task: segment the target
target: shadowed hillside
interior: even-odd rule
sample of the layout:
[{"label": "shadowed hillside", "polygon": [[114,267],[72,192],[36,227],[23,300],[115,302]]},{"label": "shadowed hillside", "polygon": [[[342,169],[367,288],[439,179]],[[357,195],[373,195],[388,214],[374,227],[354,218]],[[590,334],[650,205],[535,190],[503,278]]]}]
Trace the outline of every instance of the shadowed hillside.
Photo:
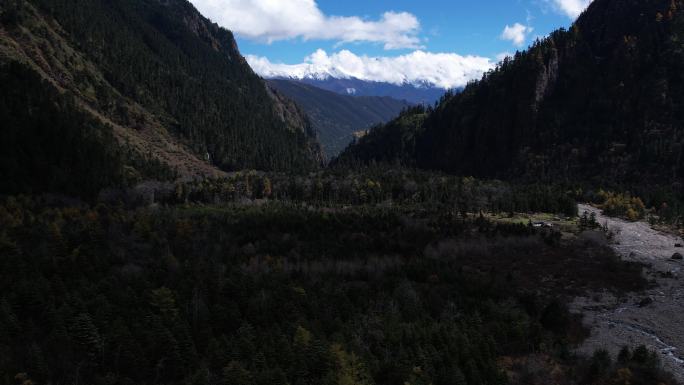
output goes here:
[{"label": "shadowed hillside", "polygon": [[[19,63],[45,80],[44,86],[59,91],[54,97],[73,99],[74,108],[111,127],[117,141],[107,145],[121,144],[137,153],[154,159],[185,175],[220,175],[222,170],[253,168],[268,170],[301,170],[315,168],[322,158],[307,119],[292,102],[269,92],[262,80],[254,74],[238,51],[232,34],[205,19],[185,0],[160,1],[156,0],[75,1],[71,0],[7,0],[0,5],[0,63],[5,72],[9,63]],[[2,126],[4,136],[25,129],[14,124]],[[68,153],[71,148],[54,148],[55,153]],[[27,153],[26,156],[41,157],[41,153]],[[32,151],[31,146],[24,146],[22,151]],[[5,151],[19,151],[16,145]],[[25,92],[34,92],[36,88],[27,88]],[[26,95],[31,101],[38,96]],[[24,167],[23,162],[12,167]],[[44,131],[52,128],[38,127]]]},{"label": "shadowed hillside", "polygon": [[[341,162],[397,161],[424,168],[442,170],[457,174],[510,179],[526,178],[549,181],[580,181],[596,184],[620,184],[631,185],[680,183],[683,177],[684,117],[684,76],[680,66],[684,61],[684,2],[669,0],[596,0],[569,30],[558,30],[526,51],[506,60],[479,81],[468,86],[462,93],[445,97],[435,109],[415,111],[416,118],[402,117],[361,140],[340,157]],[[422,120],[419,125],[407,126],[402,122]]]},{"label": "shadowed hillside", "polygon": [[374,125],[387,122],[398,115],[403,110],[411,105],[407,102],[387,97],[353,96],[344,95],[325,90],[296,81],[277,79],[267,80],[271,86],[295,101],[303,108],[310,118],[314,128],[318,133],[326,156],[333,157],[339,154],[352,140],[355,132],[367,129]]}]

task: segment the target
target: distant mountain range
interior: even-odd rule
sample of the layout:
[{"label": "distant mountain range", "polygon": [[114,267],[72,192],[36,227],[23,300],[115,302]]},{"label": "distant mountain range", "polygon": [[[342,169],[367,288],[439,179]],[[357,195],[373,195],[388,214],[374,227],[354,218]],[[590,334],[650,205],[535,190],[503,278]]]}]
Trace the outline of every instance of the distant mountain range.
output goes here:
[{"label": "distant mountain range", "polygon": [[348,95],[338,93],[313,86],[304,82],[281,79],[272,79],[267,82],[271,87],[293,100],[306,112],[310,119],[313,127],[317,132],[325,154],[329,158],[336,156],[352,141],[355,132],[368,129],[374,125],[386,122],[398,116],[401,111],[413,105],[404,100],[399,100],[386,96],[355,96],[355,93],[350,91]]},{"label": "distant mountain range", "polygon": [[329,75],[321,74],[315,74],[297,78],[289,78],[279,77],[274,79],[296,81],[340,94],[358,96],[370,96],[389,97],[400,100],[404,100],[413,104],[419,104],[432,105],[447,91],[443,88],[437,87],[428,83],[406,83],[399,85],[386,82],[382,82],[368,81],[355,78],[337,78]]}]

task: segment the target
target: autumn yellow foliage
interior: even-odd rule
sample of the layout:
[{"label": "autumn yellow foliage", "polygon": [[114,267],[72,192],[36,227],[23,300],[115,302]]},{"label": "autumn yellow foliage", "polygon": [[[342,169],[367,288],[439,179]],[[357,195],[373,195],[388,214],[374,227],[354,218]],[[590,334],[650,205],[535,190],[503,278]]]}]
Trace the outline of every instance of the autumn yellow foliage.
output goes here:
[{"label": "autumn yellow foliage", "polygon": [[638,197],[632,197],[628,192],[627,194],[608,192],[602,190],[598,193],[604,202],[601,206],[605,214],[612,216],[623,217],[631,221],[635,221],[644,218],[646,212],[646,208],[642,200]]}]

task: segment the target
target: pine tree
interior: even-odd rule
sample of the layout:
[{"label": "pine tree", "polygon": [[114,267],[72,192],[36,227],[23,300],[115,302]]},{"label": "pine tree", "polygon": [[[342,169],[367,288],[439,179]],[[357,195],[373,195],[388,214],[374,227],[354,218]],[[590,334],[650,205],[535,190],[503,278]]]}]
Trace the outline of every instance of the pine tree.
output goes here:
[{"label": "pine tree", "polygon": [[79,347],[79,349],[91,363],[96,363],[102,354],[103,344],[100,334],[97,328],[94,324],[90,315],[86,313],[80,313],[71,321],[70,328],[70,335]]}]

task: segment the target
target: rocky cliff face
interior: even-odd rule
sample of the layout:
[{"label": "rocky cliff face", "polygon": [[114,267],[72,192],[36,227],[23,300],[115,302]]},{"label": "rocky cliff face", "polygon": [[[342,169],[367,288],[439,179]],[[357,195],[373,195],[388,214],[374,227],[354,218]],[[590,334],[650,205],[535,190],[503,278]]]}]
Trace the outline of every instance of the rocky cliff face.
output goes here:
[{"label": "rocky cliff face", "polygon": [[552,92],[558,77],[559,63],[558,51],[554,47],[551,51],[549,59],[543,66],[539,72],[535,89],[535,101],[533,109],[537,111],[540,104],[549,93]]}]

